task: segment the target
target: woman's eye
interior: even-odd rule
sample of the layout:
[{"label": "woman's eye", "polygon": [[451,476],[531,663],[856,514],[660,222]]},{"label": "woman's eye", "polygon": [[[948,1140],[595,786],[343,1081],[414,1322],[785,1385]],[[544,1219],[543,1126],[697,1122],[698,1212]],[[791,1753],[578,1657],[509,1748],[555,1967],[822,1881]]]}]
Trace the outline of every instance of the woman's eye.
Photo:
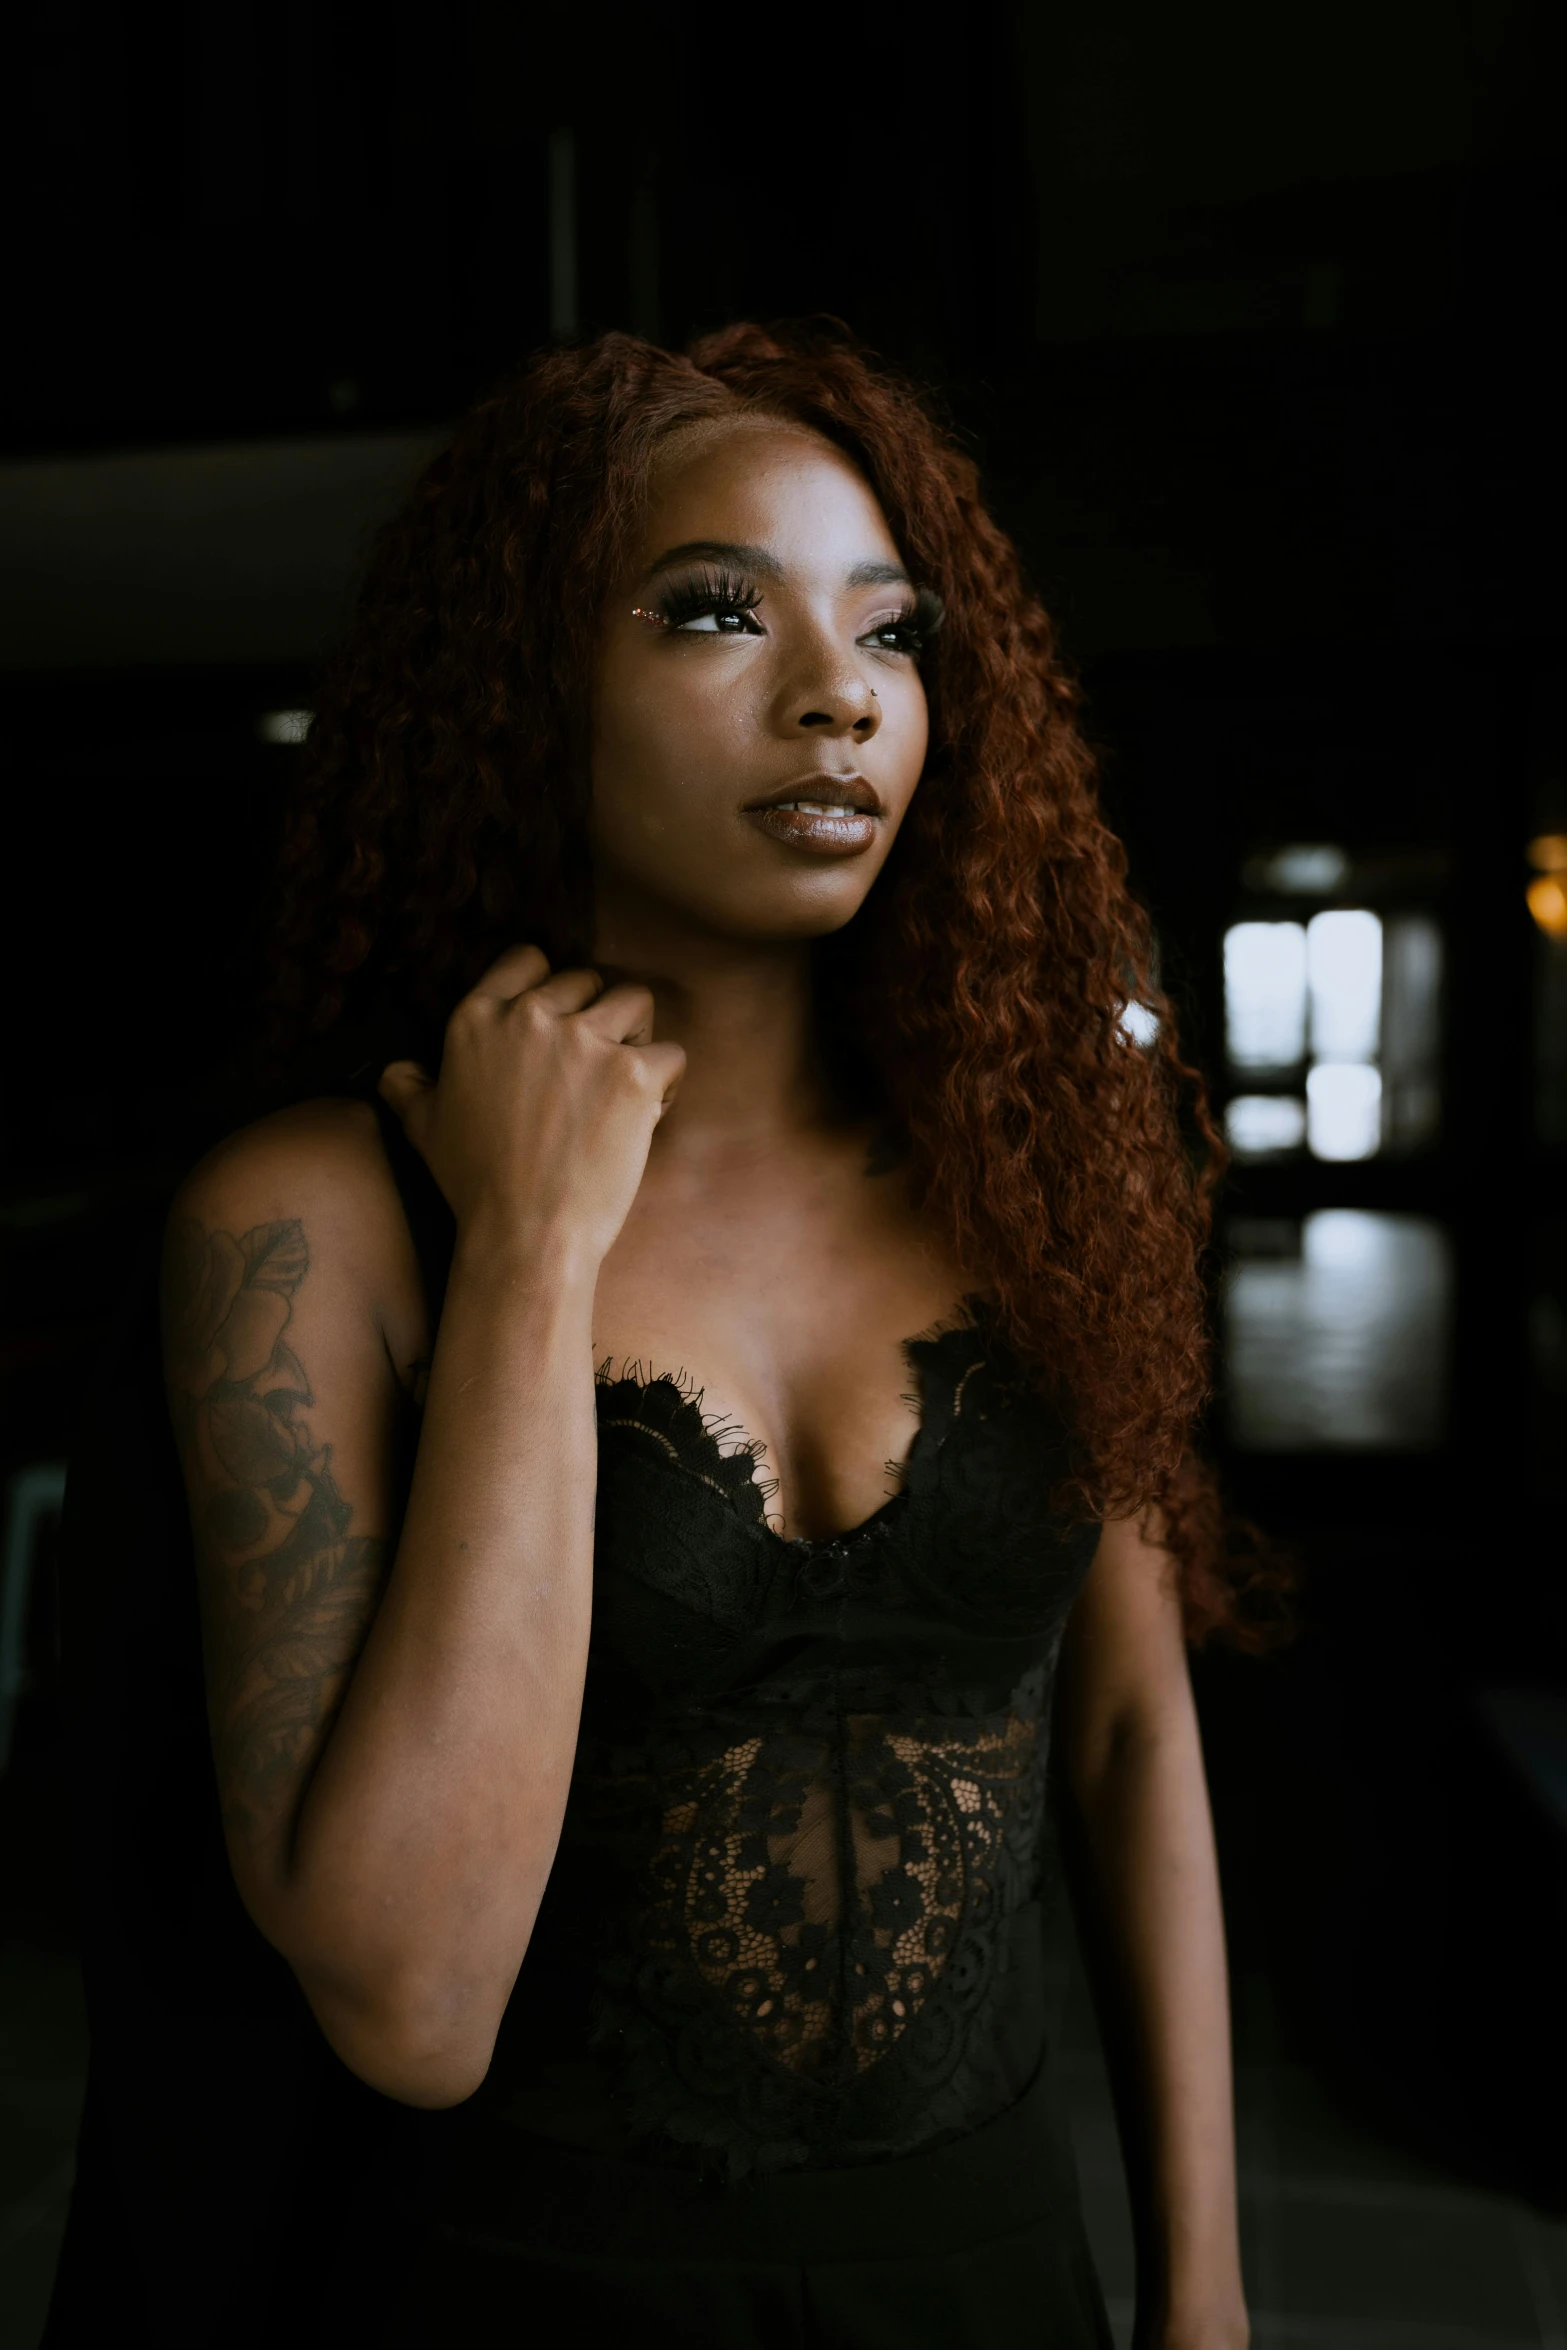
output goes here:
[{"label": "woman's eye", "polygon": [[711,607],[676,624],[676,632],[726,634],[759,633],[749,611],[733,606]]},{"label": "woman's eye", "polygon": [[905,616],[878,623],[860,641],[880,650],[916,654],[922,649],[922,633],[912,618]]}]

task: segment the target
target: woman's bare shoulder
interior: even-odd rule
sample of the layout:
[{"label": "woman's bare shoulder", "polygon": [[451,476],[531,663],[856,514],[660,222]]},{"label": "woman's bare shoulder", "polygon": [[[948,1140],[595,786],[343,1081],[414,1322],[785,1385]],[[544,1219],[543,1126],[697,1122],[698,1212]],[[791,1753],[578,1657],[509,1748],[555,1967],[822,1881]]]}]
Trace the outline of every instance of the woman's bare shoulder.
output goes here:
[{"label": "woman's bare shoulder", "polygon": [[171,1229],[193,1221],[209,1231],[245,1235],[266,1227],[298,1223],[308,1236],[310,1257],[340,1293],[351,1292],[377,1309],[399,1360],[416,1340],[423,1313],[422,1284],[412,1238],[374,1109],[361,1099],[322,1098],[291,1105],[225,1137],[187,1174],[172,1203]]},{"label": "woman's bare shoulder", "polygon": [[253,1201],[270,1196],[358,1212],[398,1197],[375,1113],[368,1103],[352,1099],[323,1098],[304,1101],[274,1112],[222,1138],[185,1177],[176,1204],[240,1194]]}]

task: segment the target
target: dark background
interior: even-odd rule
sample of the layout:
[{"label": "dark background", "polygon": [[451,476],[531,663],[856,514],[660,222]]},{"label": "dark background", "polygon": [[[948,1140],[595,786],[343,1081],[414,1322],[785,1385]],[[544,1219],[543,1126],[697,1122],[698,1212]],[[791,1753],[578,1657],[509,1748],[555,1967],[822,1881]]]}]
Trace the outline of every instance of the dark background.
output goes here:
[{"label": "dark background", "polygon": [[[1346,2106],[1476,2178],[1567,2195],[1564,1861],[1547,1802],[1484,1728],[1482,1692],[1567,1685],[1560,1433],[1564,1119],[1539,1112],[1541,946],[1524,907],[1526,841],[1567,824],[1560,484],[1564,12],[1532,0],[1205,0],[1185,8],[1070,0],[946,13],[536,12],[487,0],[386,0],[374,16],[298,0],[130,8],[85,0],[33,13],[18,40],[0,433],[0,735],[7,749],[0,1470],[57,1457],[127,1262],[201,1133],[201,1093],[242,1026],[254,913],[292,750],[257,738],[263,712],[305,707],[364,538],[449,417],[550,335],[628,326],[672,344],[732,317],[828,309],[941,391],[1082,668],[1109,795],[1196,1051],[1223,1090],[1219,949],[1251,852],[1298,839],[1417,862],[1449,950],[1442,1138],[1419,1160],[1254,1167],[1233,1178],[1226,1213],[1286,1219],[1316,1205],[1405,1207],[1439,1217],[1454,1243],[1456,1348],[1442,1439],[1434,1451],[1227,1457],[1235,1497],[1295,1549],[1307,1572],[1301,1639],[1279,1659],[1198,1664],[1240,1977],[1265,1984],[1277,2031]],[[69,1946],[45,1576],[3,1812],[13,1941]]]}]

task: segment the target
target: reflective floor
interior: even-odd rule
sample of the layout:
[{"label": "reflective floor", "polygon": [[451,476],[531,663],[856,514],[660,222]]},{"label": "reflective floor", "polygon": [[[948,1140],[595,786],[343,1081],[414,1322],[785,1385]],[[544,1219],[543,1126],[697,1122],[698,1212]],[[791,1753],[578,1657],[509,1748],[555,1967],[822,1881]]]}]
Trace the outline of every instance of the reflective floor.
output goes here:
[{"label": "reflective floor", "polygon": [[8,1953],[0,1958],[0,2243],[0,2350],[35,2350],[45,2318],[72,2176],[74,2139],[84,2077],[86,2031],[77,1968],[67,1956]]},{"label": "reflective floor", "polygon": [[1230,1434],[1246,1450],[1295,1451],[1429,1448],[1441,1435],[1450,1312],[1450,1254],[1445,1231],[1428,1217],[1336,1208],[1307,1215],[1297,1224],[1236,1220],[1231,1233],[1233,1260],[1224,1285],[1225,1356]]},{"label": "reflective floor", "polygon": [[[1546,2218],[1521,2201],[1469,2189],[1349,2124],[1332,2110],[1307,2072],[1276,2054],[1267,1985],[1242,1981],[1236,1992],[1237,2110],[1242,2246],[1254,2350],[1567,2350],[1567,2219]],[[1082,1975],[1065,1944],[1055,1954],[1059,2044],[1070,2095],[1087,2222],[1119,2349],[1131,2343],[1133,2279],[1131,2234],[1120,2158],[1098,2039]]]}]

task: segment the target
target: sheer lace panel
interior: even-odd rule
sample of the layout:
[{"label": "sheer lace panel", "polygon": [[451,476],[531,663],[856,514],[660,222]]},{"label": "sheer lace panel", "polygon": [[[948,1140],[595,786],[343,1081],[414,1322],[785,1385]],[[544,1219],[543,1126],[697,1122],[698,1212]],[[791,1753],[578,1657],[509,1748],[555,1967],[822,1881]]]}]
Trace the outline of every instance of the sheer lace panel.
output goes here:
[{"label": "sheer lace panel", "polygon": [[764,2054],[804,2080],[836,2085],[876,2064],[911,2027],[965,1956],[965,1934],[987,1923],[998,1900],[1019,1899],[1036,1821],[1038,1720],[1013,1713],[986,1724],[891,1727],[878,1716],[848,1716],[821,1745],[790,1732],[756,1736],[723,1750],[665,1812],[652,1878],[657,1897],[644,1926],[646,1947],[689,1959],[712,1993]]}]

